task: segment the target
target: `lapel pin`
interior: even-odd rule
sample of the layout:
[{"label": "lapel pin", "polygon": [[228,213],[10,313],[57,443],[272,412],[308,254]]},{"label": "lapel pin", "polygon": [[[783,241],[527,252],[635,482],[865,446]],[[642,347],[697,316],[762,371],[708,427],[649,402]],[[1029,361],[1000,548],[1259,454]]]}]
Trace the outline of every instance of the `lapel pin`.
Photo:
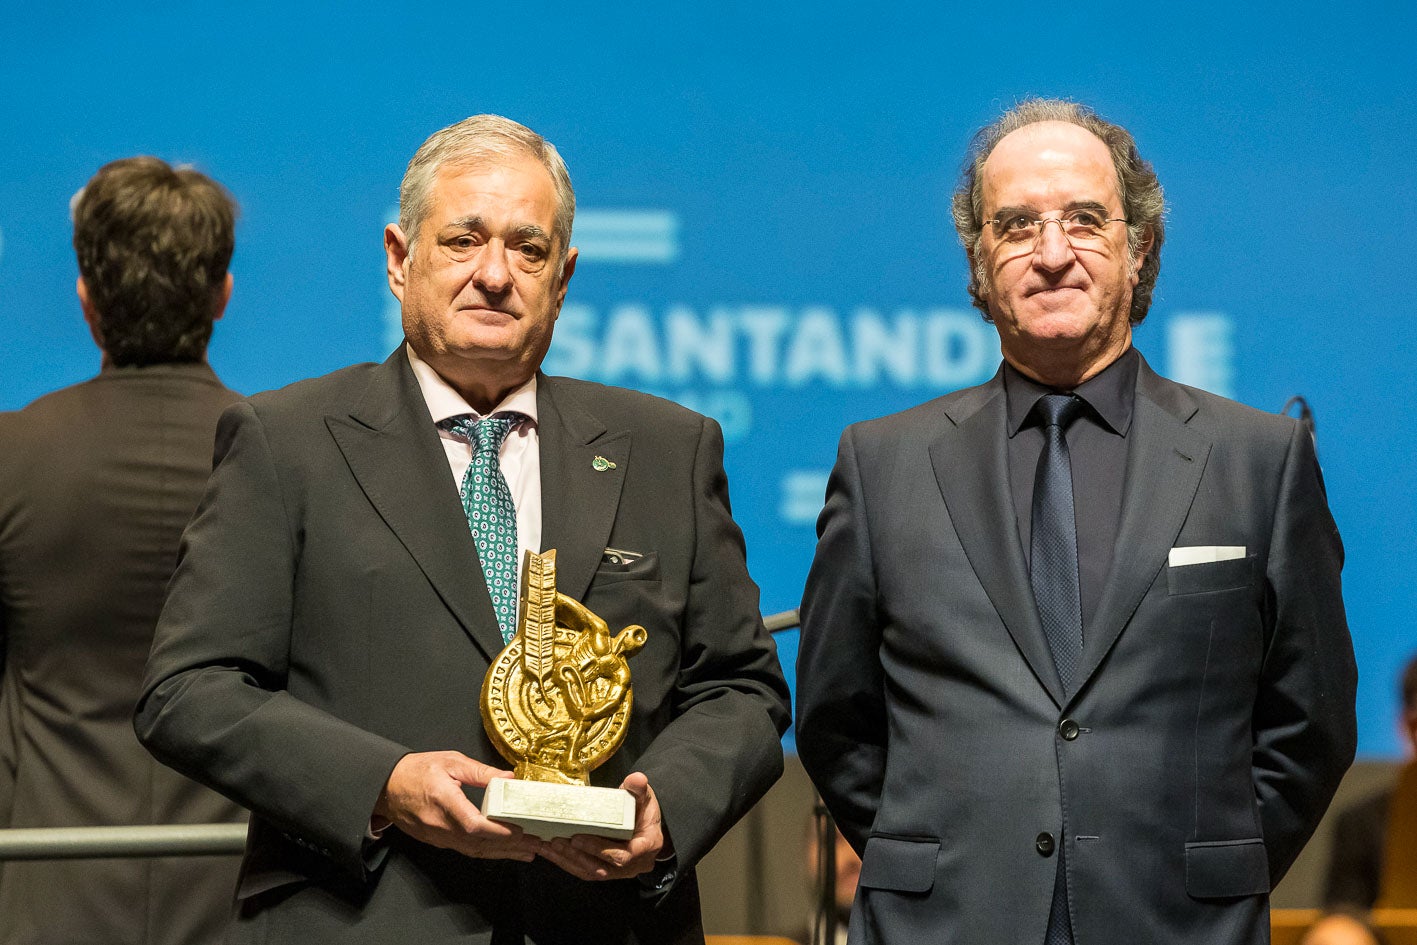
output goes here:
[{"label": "lapel pin", "polygon": [[598,472],[602,472],[608,470],[617,468],[617,464],[609,460],[602,456],[598,455],[594,457],[591,465],[594,470]]}]

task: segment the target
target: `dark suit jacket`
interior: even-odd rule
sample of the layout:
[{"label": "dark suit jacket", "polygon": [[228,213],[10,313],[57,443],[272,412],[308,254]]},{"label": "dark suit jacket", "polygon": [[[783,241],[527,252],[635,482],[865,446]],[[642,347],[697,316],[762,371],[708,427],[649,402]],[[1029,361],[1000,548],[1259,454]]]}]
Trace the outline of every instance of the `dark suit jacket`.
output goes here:
[{"label": "dark suit jacket", "polygon": [[[242,882],[242,919],[234,940],[270,942],[513,942],[688,941],[701,934],[692,866],[780,775],[786,691],[729,509],[717,424],[663,400],[585,382],[541,376],[538,386],[544,548],[558,551],[558,590],[579,599],[616,629],[637,622],[648,630],[648,643],[631,661],[635,699],[627,742],[593,779],[611,787],[638,768],[655,788],[678,856],[678,878],[654,896],[638,881],[584,884],[542,862],[479,861],[411,841],[396,830],[370,850],[364,841],[375,800],[397,760],[408,751],[452,749],[503,766],[483,732],[478,689],[502,641],[448,463],[405,355],[401,349],[382,365],[361,365],[253,398],[222,417],[215,471],[202,507],[189,529],[155,644],[136,724],[142,740],[163,760],[239,800],[255,811]],[[644,553],[630,570],[601,563],[607,546]],[[615,464],[600,472],[591,463],[599,455]]]},{"label": "dark suit jacket", "polygon": [[[0,414],[0,621],[4,666],[0,703],[0,827],[85,826],[240,820],[245,815],[235,804],[157,764],[133,736],[130,720],[167,581],[175,564],[180,534],[197,505],[209,472],[217,416],[240,396],[222,386],[205,363],[103,370],[96,378],[41,398],[20,412]],[[230,858],[16,862],[0,867],[0,943],[195,943],[215,941],[231,912],[238,862]]]},{"label": "dark suit jacket", "polygon": [[[1340,595],[1341,545],[1324,497],[1310,437],[1300,425],[1164,380],[1142,364],[1128,446],[1127,484],[1112,570],[1086,637],[1077,692],[1065,700],[1031,595],[1009,490],[1005,451],[1005,399],[1002,378],[845,431],[819,527],[820,542],[803,601],[797,742],[802,759],[846,835],[864,855],[852,942],[1042,943],[1058,860],[1041,833],[1064,845],[1077,945],[1267,942],[1267,896],[1314,829],[1353,754],[1355,668]],[[1171,547],[1244,545],[1244,558],[1171,568]]]}]

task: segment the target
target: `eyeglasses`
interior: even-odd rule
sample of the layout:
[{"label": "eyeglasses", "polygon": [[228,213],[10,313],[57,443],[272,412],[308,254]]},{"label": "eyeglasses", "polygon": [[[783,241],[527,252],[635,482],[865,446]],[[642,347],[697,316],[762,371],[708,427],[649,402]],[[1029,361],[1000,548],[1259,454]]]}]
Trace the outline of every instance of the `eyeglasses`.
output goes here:
[{"label": "eyeglasses", "polygon": [[1020,250],[1031,250],[1035,248],[1047,223],[1057,223],[1070,244],[1078,247],[1101,239],[1106,225],[1115,222],[1130,223],[1126,218],[1107,218],[1103,210],[1083,208],[1069,211],[1058,218],[1041,218],[1025,212],[1015,212],[983,222],[993,227],[994,235],[1004,243]]}]

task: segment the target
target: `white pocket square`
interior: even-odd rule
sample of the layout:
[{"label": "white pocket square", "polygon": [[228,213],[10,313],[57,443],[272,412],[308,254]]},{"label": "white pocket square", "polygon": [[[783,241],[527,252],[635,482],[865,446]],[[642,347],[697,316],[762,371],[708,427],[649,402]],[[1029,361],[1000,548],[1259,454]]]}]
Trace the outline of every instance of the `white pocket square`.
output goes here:
[{"label": "white pocket square", "polygon": [[1177,567],[1236,559],[1246,557],[1246,546],[1188,546],[1186,547],[1174,547],[1170,550],[1168,562],[1171,567]]}]

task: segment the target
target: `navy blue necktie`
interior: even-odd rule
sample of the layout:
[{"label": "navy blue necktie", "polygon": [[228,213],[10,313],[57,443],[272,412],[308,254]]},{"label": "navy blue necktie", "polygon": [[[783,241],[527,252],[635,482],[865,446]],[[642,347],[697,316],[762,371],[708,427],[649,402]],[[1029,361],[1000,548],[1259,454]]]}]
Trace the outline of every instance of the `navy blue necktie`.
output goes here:
[{"label": "navy blue necktie", "polygon": [[1069,452],[1064,433],[1070,423],[1082,412],[1083,402],[1071,394],[1048,394],[1039,399],[1034,409],[1044,430],[1045,442],[1037,465],[1031,516],[1031,585],[1049,647],[1066,695],[1070,695],[1082,655],[1082,623],[1076,523]]},{"label": "navy blue necktie", "polygon": [[[1037,466],[1032,507],[1030,581],[1049,647],[1066,695],[1071,695],[1082,657],[1082,624],[1076,523],[1070,457],[1064,432],[1083,410],[1083,402],[1071,394],[1047,394],[1036,403],[1034,411],[1043,427],[1045,442]],[[1065,837],[1059,836],[1056,846],[1059,856],[1052,901],[1044,945],[1073,945],[1064,862]]]}]

